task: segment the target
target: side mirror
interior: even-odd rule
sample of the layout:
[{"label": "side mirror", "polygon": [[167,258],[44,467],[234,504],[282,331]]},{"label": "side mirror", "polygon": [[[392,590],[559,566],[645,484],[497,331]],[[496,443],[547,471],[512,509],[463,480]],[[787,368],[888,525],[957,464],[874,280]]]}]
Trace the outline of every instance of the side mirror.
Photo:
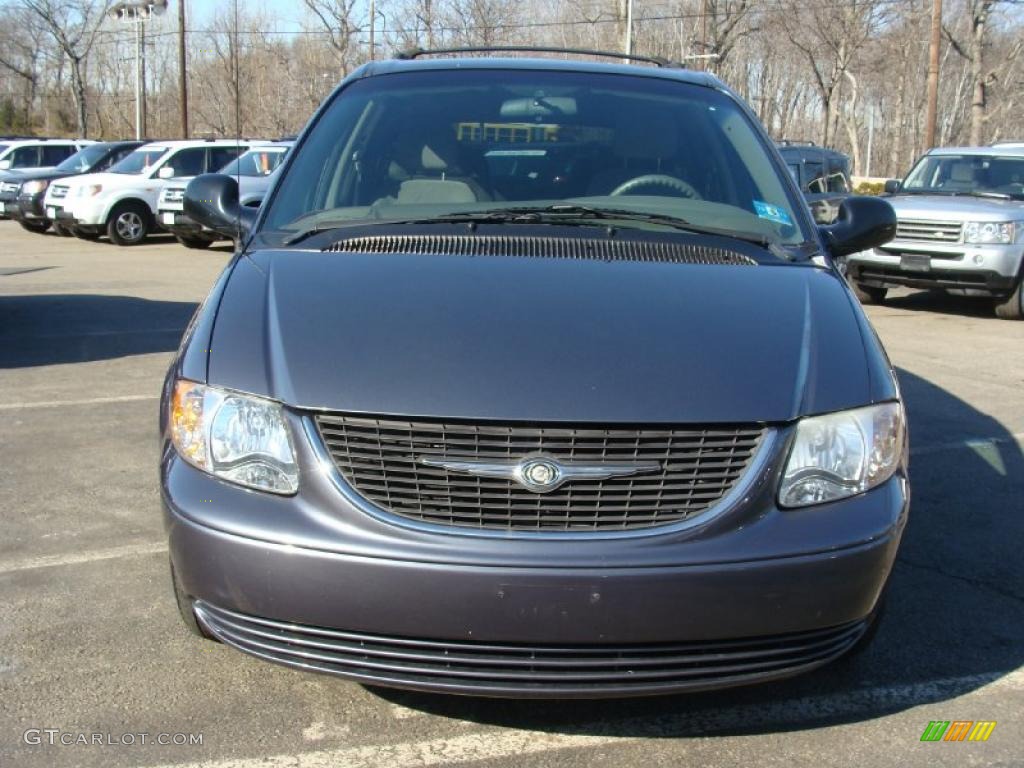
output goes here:
[{"label": "side mirror", "polygon": [[819,227],[833,257],[839,257],[870,249],[890,241],[895,236],[897,223],[894,210],[888,202],[878,197],[860,196],[850,196],[840,203],[837,220],[829,225]]},{"label": "side mirror", "polygon": [[895,194],[902,188],[902,182],[898,179],[889,179],[884,182],[884,192],[887,194]]},{"label": "side mirror", "polygon": [[205,174],[196,177],[188,183],[184,196],[183,209],[185,214],[200,224],[220,234],[238,241],[245,240],[251,232],[259,210],[240,205],[238,182],[234,177],[221,174]]},{"label": "side mirror", "polygon": [[11,165],[11,160],[0,160],[0,170],[5,170],[10,169]]},{"label": "side mirror", "polygon": [[167,166],[165,165],[159,169],[157,176],[161,179],[167,179],[172,178],[175,174],[173,167]]}]

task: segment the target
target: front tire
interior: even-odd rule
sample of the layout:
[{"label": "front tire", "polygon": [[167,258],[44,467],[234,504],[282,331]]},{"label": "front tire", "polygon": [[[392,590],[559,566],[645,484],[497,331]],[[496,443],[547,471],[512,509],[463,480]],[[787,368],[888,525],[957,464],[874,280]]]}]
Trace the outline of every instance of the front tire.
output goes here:
[{"label": "front tire", "polygon": [[182,245],[188,248],[195,249],[207,249],[212,245],[213,241],[202,238],[196,238],[184,236],[176,236],[177,241]]},{"label": "front tire", "polygon": [[151,214],[143,205],[135,203],[126,203],[117,206],[108,218],[107,227],[107,235],[113,243],[122,246],[130,246],[140,244],[149,233],[151,226]]},{"label": "front tire", "polygon": [[49,228],[50,224],[48,221],[37,222],[26,220],[20,220],[19,223],[25,230],[35,233],[43,233]]},{"label": "front tire", "polygon": [[851,282],[851,286],[855,295],[862,304],[868,305],[884,303],[887,292],[887,288],[868,286],[855,282]]},{"label": "front tire", "polygon": [[995,303],[995,312],[996,316],[1003,319],[1016,320],[1024,319],[1024,275],[1018,280],[1016,288],[1010,296],[1004,301]]}]

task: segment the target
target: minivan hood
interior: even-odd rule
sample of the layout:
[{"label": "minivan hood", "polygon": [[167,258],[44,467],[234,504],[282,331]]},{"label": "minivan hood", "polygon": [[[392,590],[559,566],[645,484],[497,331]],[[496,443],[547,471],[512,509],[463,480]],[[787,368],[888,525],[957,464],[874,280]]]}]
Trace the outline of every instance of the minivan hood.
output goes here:
[{"label": "minivan hood", "polygon": [[885,199],[893,206],[898,218],[911,219],[959,221],[1002,221],[1018,218],[1024,213],[1024,204],[1020,201],[981,197],[942,195],[898,194]]},{"label": "minivan hood", "polygon": [[866,405],[873,392],[864,335],[848,291],[834,272],[810,266],[730,266],[524,258],[280,251],[262,251],[237,261],[222,295],[210,343],[208,383],[275,398],[296,407],[409,416],[534,421],[628,423],[781,422],[806,414]]}]

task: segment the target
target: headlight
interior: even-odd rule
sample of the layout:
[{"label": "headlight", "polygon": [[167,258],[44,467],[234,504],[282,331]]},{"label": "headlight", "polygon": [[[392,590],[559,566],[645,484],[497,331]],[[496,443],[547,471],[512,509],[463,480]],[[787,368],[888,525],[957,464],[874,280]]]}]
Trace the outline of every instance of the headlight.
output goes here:
[{"label": "headlight", "polygon": [[905,425],[902,405],[891,402],[878,405],[803,419],[798,423],[795,438],[785,469],[779,492],[779,504],[784,507],[799,507],[823,503],[861,493],[879,485],[892,476],[901,461],[904,443]]},{"label": "headlight", "polygon": [[100,183],[91,185],[83,186],[78,189],[77,195],[81,197],[86,196],[90,197],[98,195],[102,191],[103,187]]},{"label": "headlight", "polygon": [[21,193],[26,194],[36,194],[44,191],[47,187],[49,182],[45,180],[33,180],[24,183],[21,187]]},{"label": "headlight", "polygon": [[207,386],[184,380],[175,382],[169,422],[172,443],[179,454],[187,461],[200,469],[225,480],[255,489],[283,494],[292,494],[298,489],[298,473],[291,440],[281,406],[273,401]]},{"label": "headlight", "polygon": [[1015,230],[1015,222],[965,222],[963,230],[964,242],[970,244],[1009,244],[1014,242]]}]

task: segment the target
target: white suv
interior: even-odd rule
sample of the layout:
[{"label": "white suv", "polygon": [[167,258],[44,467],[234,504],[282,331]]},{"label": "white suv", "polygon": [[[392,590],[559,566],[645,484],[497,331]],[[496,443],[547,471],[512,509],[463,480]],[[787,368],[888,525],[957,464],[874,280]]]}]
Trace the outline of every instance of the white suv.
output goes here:
[{"label": "white suv", "polygon": [[226,139],[153,142],[142,146],[105,172],[71,177],[50,185],[44,203],[47,218],[73,230],[80,238],[95,239],[105,233],[117,245],[133,245],[143,241],[156,227],[156,212],[158,197],[167,179],[178,176],[192,176],[216,170],[243,152],[256,141]]},{"label": "white suv", "polygon": [[[255,146],[217,172],[236,177],[239,184],[239,203],[243,206],[258,208],[268,188],[276,177],[285,157],[294,141],[284,140],[269,144]],[[222,237],[202,226],[183,213],[183,198],[189,179],[172,179],[165,185],[158,202],[158,219],[161,227],[173,233],[181,244],[190,248],[203,249]]]},{"label": "white suv", "polygon": [[[49,169],[56,166],[85,146],[95,143],[89,140],[33,138],[8,138],[0,137],[0,191],[16,192],[21,183],[19,179],[20,171]],[[7,218],[10,216],[0,207],[0,218]]]}]

